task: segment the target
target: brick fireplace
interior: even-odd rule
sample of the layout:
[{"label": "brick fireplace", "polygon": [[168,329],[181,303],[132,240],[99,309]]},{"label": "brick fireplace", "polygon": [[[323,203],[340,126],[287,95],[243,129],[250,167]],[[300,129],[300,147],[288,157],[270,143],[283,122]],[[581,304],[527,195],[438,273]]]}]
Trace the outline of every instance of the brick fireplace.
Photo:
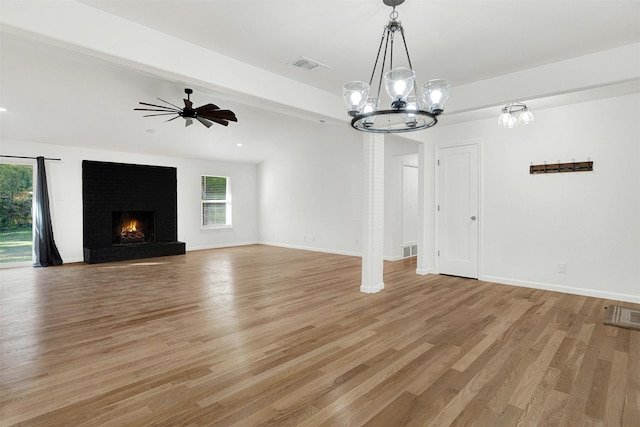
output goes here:
[{"label": "brick fireplace", "polygon": [[177,189],[176,168],[155,166],[90,161],[84,160],[83,165],[83,233],[84,261],[88,263],[97,263],[172,255],[185,254],[185,243],[177,241]]}]

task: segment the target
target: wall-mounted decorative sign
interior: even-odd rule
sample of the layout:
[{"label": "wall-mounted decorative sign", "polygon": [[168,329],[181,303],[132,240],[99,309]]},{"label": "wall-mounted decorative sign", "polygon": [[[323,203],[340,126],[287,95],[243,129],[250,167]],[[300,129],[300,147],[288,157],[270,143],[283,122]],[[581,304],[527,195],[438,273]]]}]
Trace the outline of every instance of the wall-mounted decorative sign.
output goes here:
[{"label": "wall-mounted decorative sign", "polygon": [[573,172],[580,172],[593,171],[593,161],[589,161],[579,162],[559,163],[549,164],[530,165],[530,174],[546,174],[550,173]]}]

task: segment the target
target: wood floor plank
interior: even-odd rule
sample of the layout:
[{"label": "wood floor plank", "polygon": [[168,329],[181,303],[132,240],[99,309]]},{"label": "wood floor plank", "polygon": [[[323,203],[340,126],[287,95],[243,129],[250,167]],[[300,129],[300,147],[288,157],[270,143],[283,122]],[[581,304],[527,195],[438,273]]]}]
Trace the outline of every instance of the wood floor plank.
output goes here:
[{"label": "wood floor plank", "polygon": [[[258,245],[191,252],[181,256],[92,265],[80,264],[43,268],[0,269],[0,426],[255,426],[376,426],[475,425],[507,426],[640,425],[640,332],[603,325],[604,306],[620,302],[439,275],[416,276],[416,258],[385,263],[385,290],[376,294],[360,293],[361,259],[354,257]],[[620,303],[638,309],[638,304]]]},{"label": "wood floor plank", "polygon": [[629,347],[627,371],[627,382],[625,404],[623,411],[623,425],[640,425],[640,369],[637,368],[640,367],[640,334],[635,331],[631,331],[635,332],[629,335],[630,338]]}]

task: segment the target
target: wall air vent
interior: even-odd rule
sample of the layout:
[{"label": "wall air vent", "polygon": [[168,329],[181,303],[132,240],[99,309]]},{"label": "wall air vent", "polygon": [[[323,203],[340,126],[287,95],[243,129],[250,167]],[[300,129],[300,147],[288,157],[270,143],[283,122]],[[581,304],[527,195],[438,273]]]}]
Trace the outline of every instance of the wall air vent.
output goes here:
[{"label": "wall air vent", "polygon": [[402,247],[403,253],[403,258],[407,258],[409,257],[416,256],[417,254],[417,244],[408,244],[410,245],[405,245]]},{"label": "wall air vent", "polygon": [[328,69],[332,68],[327,65],[311,59],[301,56],[292,62],[292,66],[299,68],[309,71],[319,67]]}]

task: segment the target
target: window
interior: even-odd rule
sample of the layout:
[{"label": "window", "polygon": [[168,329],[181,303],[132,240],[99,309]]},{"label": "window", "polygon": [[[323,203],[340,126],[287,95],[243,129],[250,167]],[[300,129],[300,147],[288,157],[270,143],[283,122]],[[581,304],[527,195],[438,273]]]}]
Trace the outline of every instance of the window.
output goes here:
[{"label": "window", "polygon": [[202,217],[202,228],[212,228],[229,227],[232,225],[231,220],[231,196],[229,188],[229,178],[216,176],[201,176],[201,195]]}]

